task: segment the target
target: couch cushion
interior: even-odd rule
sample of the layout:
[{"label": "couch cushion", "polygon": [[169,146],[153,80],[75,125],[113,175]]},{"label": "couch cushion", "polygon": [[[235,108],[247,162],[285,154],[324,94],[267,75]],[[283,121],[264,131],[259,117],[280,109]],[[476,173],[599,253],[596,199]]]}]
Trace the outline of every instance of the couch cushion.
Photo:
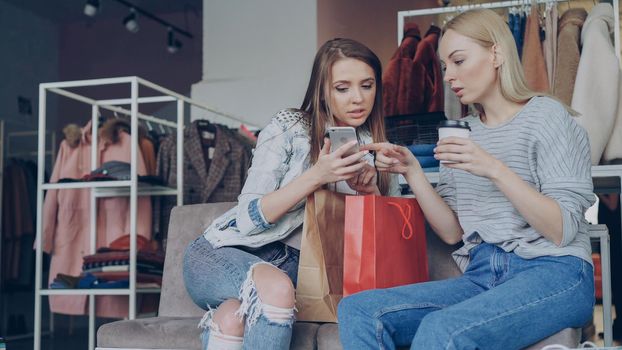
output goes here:
[{"label": "couch cushion", "polygon": [[429,274],[430,280],[441,280],[459,276],[461,272],[451,255],[451,253],[459,248],[460,244],[454,245],[449,245],[442,241],[434,231],[430,227],[426,222],[426,233],[427,249]]},{"label": "couch cushion", "polygon": [[200,333],[203,330],[197,327],[201,318],[167,317],[154,317],[134,320],[112,322],[102,325],[97,332],[97,346],[106,348],[153,349],[201,349]]},{"label": "couch cushion", "polygon": [[207,204],[187,205],[174,208],[171,213],[167,244],[159,311],[159,316],[186,317],[196,316],[201,317],[205,312],[192,301],[185,288],[182,273],[184,252],[189,243],[201,235],[204,229],[217,217],[235,205],[235,203],[211,203]]},{"label": "couch cushion", "polygon": [[[97,331],[97,346],[101,348],[146,349],[182,349],[186,350],[201,349],[200,335],[203,330],[197,327],[201,318],[167,317],[154,317],[143,319],[120,321],[104,324]],[[316,336],[320,324],[301,322],[297,322],[294,326],[290,350],[312,350],[316,348]]]}]

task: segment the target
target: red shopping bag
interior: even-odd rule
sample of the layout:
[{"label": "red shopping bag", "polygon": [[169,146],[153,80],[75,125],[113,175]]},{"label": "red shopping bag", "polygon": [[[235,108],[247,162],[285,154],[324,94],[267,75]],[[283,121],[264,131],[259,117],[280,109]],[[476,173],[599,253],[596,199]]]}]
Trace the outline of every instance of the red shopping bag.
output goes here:
[{"label": "red shopping bag", "polygon": [[345,209],[343,295],[345,296],[368,289],[385,288],[427,281],[428,273],[424,216],[416,200],[412,198],[388,197],[369,195],[365,196],[347,196]]}]

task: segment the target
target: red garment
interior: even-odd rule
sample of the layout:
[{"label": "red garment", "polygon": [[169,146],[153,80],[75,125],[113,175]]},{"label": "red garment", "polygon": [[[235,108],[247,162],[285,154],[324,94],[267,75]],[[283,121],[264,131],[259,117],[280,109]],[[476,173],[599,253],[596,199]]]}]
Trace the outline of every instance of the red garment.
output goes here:
[{"label": "red garment", "polygon": [[421,40],[419,28],[416,23],[410,23],[405,26],[404,39],[395,53],[389,62],[383,76],[383,104],[385,116],[389,116],[412,113],[419,111],[424,111],[421,107],[423,104],[423,95],[414,90],[413,84],[419,81],[423,78],[423,67],[413,62],[418,45]]},{"label": "red garment", "polygon": [[539,92],[549,92],[548,76],[544,59],[544,55],[540,38],[540,31],[538,7],[533,5],[530,16],[527,19],[526,30],[524,36],[524,42],[522,54],[522,63],[527,84],[530,89]]},{"label": "red garment", "polygon": [[444,110],[444,91],[442,71],[437,51],[441,28],[431,25],[423,40],[418,45],[414,60],[415,66],[422,66],[425,71],[424,79],[413,82],[417,85],[416,93],[425,96],[423,104],[428,112],[436,112]]},{"label": "red garment", "polygon": [[[49,282],[52,282],[58,273],[76,276],[82,272],[83,257],[90,253],[90,189],[47,190],[43,210],[43,250],[51,254]],[[111,242],[130,230],[129,198],[124,197],[98,199],[97,232],[96,248],[109,246]],[[82,138],[75,148],[70,147],[66,140],[61,143],[50,181],[55,184],[61,178],[80,178],[91,172],[91,122],[82,129]],[[119,132],[119,140],[114,144],[101,139],[98,147],[99,153],[99,165],[110,160],[130,162],[130,135],[124,132]],[[87,296],[49,296],[51,312],[75,315],[87,314]],[[96,308],[98,316],[122,318],[128,315],[128,296],[105,296],[97,297]],[[138,197],[137,233],[149,239],[151,235],[151,199],[147,197]],[[145,163],[139,150],[138,155],[138,175],[146,174]]]}]

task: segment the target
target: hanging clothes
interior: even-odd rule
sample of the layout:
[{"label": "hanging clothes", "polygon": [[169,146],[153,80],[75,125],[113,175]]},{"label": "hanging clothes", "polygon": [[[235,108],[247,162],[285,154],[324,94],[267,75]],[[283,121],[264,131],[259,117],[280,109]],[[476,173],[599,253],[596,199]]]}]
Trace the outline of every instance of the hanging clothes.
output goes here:
[{"label": "hanging clothes", "polygon": [[[202,121],[196,120],[188,126],[184,132],[184,187],[183,191],[184,205],[191,204],[214,202],[232,202],[237,200],[245,181],[251,155],[252,146],[239,135],[225,126],[213,124],[216,128],[213,137],[213,147],[204,147],[201,133],[197,124]],[[157,159],[157,175],[163,179],[170,187],[177,187],[177,163],[176,138],[172,135],[162,140]],[[154,216],[154,228],[159,240],[165,241],[168,230],[168,223],[171,209],[176,205],[176,198],[170,197],[155,198],[158,202]],[[211,160],[208,167],[205,156]]]},{"label": "hanging clothes", "polygon": [[437,52],[441,30],[438,26],[431,25],[422,41],[418,44],[414,59],[414,65],[423,67],[425,73],[421,89],[416,90],[425,96],[424,104],[428,112],[444,111],[444,95],[443,76],[439,58]]},{"label": "hanging clothes", "polygon": [[[621,112],[620,108],[621,86],[622,74],[620,70],[619,62],[611,38],[614,28],[613,7],[609,4],[602,3],[593,7],[584,24],[581,34],[582,50],[578,67],[572,100],[572,108],[582,115],[577,119],[578,123],[586,129],[590,140],[592,164],[597,165],[601,160],[604,151],[610,141],[615,123],[618,128],[617,135],[621,132],[622,125],[617,121]],[[608,160],[615,158],[622,158],[622,149],[619,139],[611,141],[613,146],[608,149]],[[618,148],[613,148],[616,143]]]},{"label": "hanging clothes", "polygon": [[[138,144],[145,163],[146,171],[145,175],[155,175],[156,171],[156,159],[155,146],[148,131],[140,124],[138,126],[138,137],[139,139]],[[131,127],[130,120],[125,118],[110,118],[101,125],[100,132],[103,138],[107,139],[114,143],[118,142],[118,136],[120,131],[124,131],[129,134],[131,134]]]},{"label": "hanging clothes", "polygon": [[540,17],[537,6],[532,6],[530,15],[527,20],[522,57],[522,62],[527,86],[532,90],[540,92],[549,92],[548,77],[545,64],[541,41],[540,30]]},{"label": "hanging clothes", "polygon": [[[43,207],[43,231],[42,240],[43,250],[51,255],[49,282],[52,282],[59,273],[76,276],[81,274],[84,255],[90,254],[90,189],[64,189],[47,191]],[[130,232],[130,205],[128,197],[98,198],[96,248],[107,246],[114,240]],[[50,181],[54,183],[63,178],[79,178],[90,173],[91,159],[91,121],[83,128],[79,144],[72,148],[65,139],[61,143]],[[98,147],[99,157],[99,165],[109,161],[117,161],[130,162],[130,135],[124,132],[117,132],[118,141],[114,143],[106,138],[101,137]],[[103,296],[96,298],[96,315],[102,317],[123,318],[128,316],[128,296]],[[87,295],[75,296],[50,296],[50,311],[57,313],[76,315],[87,314]],[[149,239],[151,235],[151,199],[146,197],[137,198],[138,205],[137,218],[137,233]],[[138,174],[146,174],[145,163],[139,150],[137,168]]]},{"label": "hanging clothes", "polygon": [[527,19],[527,15],[525,11],[521,10],[518,16],[518,29],[519,27],[518,33],[519,39],[517,42],[519,57],[522,58],[523,54],[524,46],[524,42],[525,34],[527,26],[526,27]]},{"label": "hanging clothes", "polygon": [[581,30],[587,16],[587,12],[583,9],[573,8],[564,12],[559,21],[557,46],[557,59],[552,94],[568,105],[572,104],[573,93],[581,52],[580,46],[581,42]]},{"label": "hanging clothes", "polygon": [[523,38],[524,35],[522,25],[521,26],[522,21],[522,17],[524,17],[524,13],[520,12],[514,8],[511,8],[508,17],[508,24],[516,45],[519,56],[520,58],[522,54]]},{"label": "hanging clothes", "polygon": [[[30,248],[34,242],[35,214],[36,208],[33,204],[33,193],[36,197],[36,167],[33,163],[11,158],[4,170],[2,199],[3,203],[2,222],[2,250],[0,254],[2,260],[1,283],[4,289],[31,287],[34,273],[34,253]],[[35,180],[34,187],[31,182]]]},{"label": "hanging clothes", "polygon": [[545,38],[543,42],[544,59],[545,61],[549,86],[551,91],[554,84],[557,55],[557,44],[558,22],[558,17],[557,6],[547,6],[545,13]]},{"label": "hanging clothes", "polygon": [[147,137],[139,137],[139,146],[145,162],[145,167],[146,175],[150,175],[155,176],[156,174],[156,169],[157,165],[156,160],[156,155],[154,143]]},{"label": "hanging clothes", "polygon": [[421,40],[419,26],[415,23],[409,23],[405,25],[405,32],[402,42],[390,60],[383,75],[383,104],[385,116],[389,116],[413,113],[426,110],[423,107],[424,97],[421,91],[416,91],[413,84],[423,81],[425,76],[424,69],[420,64],[414,65],[414,59],[418,45]]}]

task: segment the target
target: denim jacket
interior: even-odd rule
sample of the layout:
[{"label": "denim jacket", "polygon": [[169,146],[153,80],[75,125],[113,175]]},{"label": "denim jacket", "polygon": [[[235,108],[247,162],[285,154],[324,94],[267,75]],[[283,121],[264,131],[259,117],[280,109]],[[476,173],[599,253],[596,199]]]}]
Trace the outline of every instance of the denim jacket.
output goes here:
[{"label": "denim jacket", "polygon": [[[239,196],[237,205],[216,219],[212,223],[204,232],[204,237],[215,247],[239,245],[251,247],[258,247],[285,238],[303,223],[305,199],[300,201],[275,223],[269,223],[260,209],[262,197],[286,185],[299,176],[310,167],[310,122],[300,110],[286,109],[277,113],[259,135],[246,182]],[[359,137],[362,144],[373,142],[369,131],[359,132]],[[399,195],[399,183],[392,177],[390,195]]]}]

